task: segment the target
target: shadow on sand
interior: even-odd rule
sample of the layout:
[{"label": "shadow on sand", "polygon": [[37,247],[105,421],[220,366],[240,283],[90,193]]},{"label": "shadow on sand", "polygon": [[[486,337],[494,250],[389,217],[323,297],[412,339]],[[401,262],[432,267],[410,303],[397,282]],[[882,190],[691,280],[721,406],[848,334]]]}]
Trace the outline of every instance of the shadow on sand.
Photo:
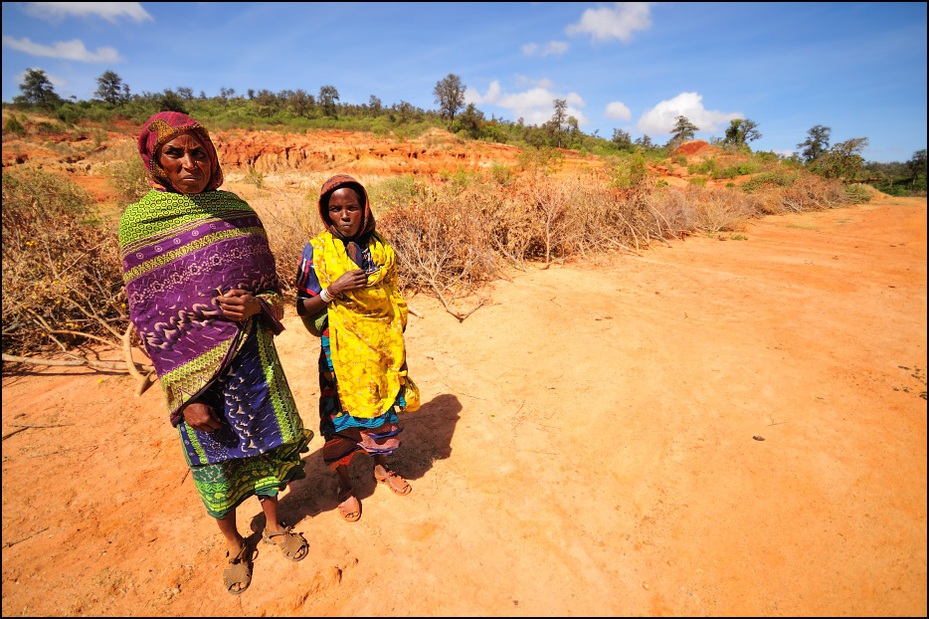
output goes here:
[{"label": "shadow on sand", "polygon": [[[390,466],[403,477],[411,481],[423,478],[436,460],[447,459],[451,453],[451,442],[462,408],[458,398],[451,394],[442,394],[423,404],[417,412],[399,414],[403,430],[401,447],[389,460]],[[317,433],[310,445],[316,444],[317,448],[304,458],[306,465],[306,477],[291,484],[289,492],[280,501],[278,509],[280,520],[286,524],[295,524],[326,511],[338,509],[336,473],[327,470],[322,458],[322,435],[311,424],[316,421],[315,416],[312,421],[303,419]],[[356,496],[362,501],[373,494],[377,483],[373,476],[373,462],[369,459],[357,457],[350,462],[349,470]],[[251,531],[259,536],[265,525],[263,513],[252,518]]]}]

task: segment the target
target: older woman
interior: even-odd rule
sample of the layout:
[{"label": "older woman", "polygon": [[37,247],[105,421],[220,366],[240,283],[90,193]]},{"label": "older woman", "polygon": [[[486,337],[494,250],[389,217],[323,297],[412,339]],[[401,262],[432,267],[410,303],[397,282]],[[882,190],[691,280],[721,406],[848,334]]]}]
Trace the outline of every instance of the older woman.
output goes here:
[{"label": "older woman", "polygon": [[223,575],[228,592],[239,595],[251,582],[253,553],[236,526],[236,508],[249,496],[258,496],[266,521],[262,539],[281,548],[287,557],[298,562],[308,554],[308,541],[278,521],[278,493],[292,481],[306,477],[302,455],[314,433],[304,428],[272,338],[282,331],[283,303],[273,257],[262,224],[255,212],[235,194],[218,190],[224,179],[215,148],[205,128],[189,117],[178,112],[161,112],[148,118],[138,139],[138,150],[151,177],[153,190],[125,210],[120,222],[119,235],[130,318],[157,373],[166,398],[170,423],[176,427],[191,475],[208,514],[215,519],[226,542],[228,566]]},{"label": "older woman", "polygon": [[404,337],[408,314],[407,305],[398,289],[397,267],[393,247],[377,231],[365,188],[351,176],[339,174],[326,181],[321,188],[318,209],[325,229],[305,245],[297,275],[297,310],[309,330],[322,338],[318,363],[320,383],[320,430],[325,439],[323,458],[328,467],[337,473],[339,510],[345,520],[353,522],[361,518],[361,505],[354,493],[347,467],[354,455],[366,454],[374,460],[373,474],[376,480],[402,496],[412,491],[409,483],[388,467],[386,459],[399,448],[401,427],[397,411],[415,411],[419,406],[419,392],[407,373]]}]

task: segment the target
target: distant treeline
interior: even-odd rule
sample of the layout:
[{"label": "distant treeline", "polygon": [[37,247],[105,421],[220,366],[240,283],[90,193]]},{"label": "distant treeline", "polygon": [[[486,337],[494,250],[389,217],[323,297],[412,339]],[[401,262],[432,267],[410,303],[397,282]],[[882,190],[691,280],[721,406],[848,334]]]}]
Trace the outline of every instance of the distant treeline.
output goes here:
[{"label": "distant treeline", "polygon": [[[219,96],[209,97],[185,87],[154,93],[131,94],[129,86],[113,71],[105,71],[97,80],[96,98],[86,101],[61,99],[43,70],[29,69],[12,104],[3,107],[54,114],[60,121],[73,125],[85,120],[101,123],[122,119],[139,124],[157,111],[169,110],[187,113],[214,129],[265,129],[298,132],[313,129],[332,129],[413,138],[432,128],[442,128],[465,138],[529,148],[564,148],[606,157],[634,154],[648,158],[665,158],[682,143],[693,139],[699,128],[684,116],[678,116],[669,141],[663,145],[654,144],[648,134],[634,140],[627,132],[615,128],[610,139],[580,131],[577,118],[566,114],[567,101],[554,98],[552,119],[538,126],[486,116],[473,103],[464,105],[465,86],[454,73],[438,81],[433,92],[438,109],[425,110],[404,101],[388,105],[372,94],[367,104],[342,104],[336,87],[324,84],[316,96],[301,89],[273,92],[264,89],[240,94],[229,88],[221,88]],[[749,119],[733,119],[723,137],[711,138],[708,143],[732,151],[800,164],[820,176],[851,182],[867,183],[890,195],[926,195],[927,149],[917,150],[907,162],[882,163],[865,161],[861,154],[868,144],[868,137],[857,137],[830,145],[830,128],[820,124],[809,129],[805,140],[797,144],[798,153],[788,157],[771,152],[752,152],[748,144],[762,137],[757,123]],[[12,115],[3,128],[4,132],[23,130]]]}]

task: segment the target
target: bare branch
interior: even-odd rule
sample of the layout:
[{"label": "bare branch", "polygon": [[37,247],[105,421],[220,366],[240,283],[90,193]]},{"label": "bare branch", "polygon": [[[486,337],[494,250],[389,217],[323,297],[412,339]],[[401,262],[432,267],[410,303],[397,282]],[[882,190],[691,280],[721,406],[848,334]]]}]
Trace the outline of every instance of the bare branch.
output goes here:
[{"label": "bare branch", "polygon": [[129,373],[126,364],[123,362],[100,360],[93,360],[85,358],[76,357],[68,360],[50,359],[46,359],[37,357],[26,357],[4,354],[1,355],[3,361],[36,365],[43,365],[53,367],[75,367],[86,366],[93,369],[104,370],[115,370]]}]

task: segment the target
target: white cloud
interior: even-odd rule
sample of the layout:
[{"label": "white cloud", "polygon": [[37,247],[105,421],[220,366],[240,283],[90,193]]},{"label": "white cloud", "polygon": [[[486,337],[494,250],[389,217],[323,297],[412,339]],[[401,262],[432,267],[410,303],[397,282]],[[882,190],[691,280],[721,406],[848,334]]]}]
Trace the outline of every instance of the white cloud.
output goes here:
[{"label": "white cloud", "polygon": [[606,106],[604,114],[607,118],[625,121],[629,121],[632,116],[631,112],[627,106],[621,102],[615,101],[616,102],[611,102]]},{"label": "white cloud", "polygon": [[521,74],[517,74],[515,79],[518,86],[529,85],[536,86],[545,89],[550,89],[555,85],[549,78],[541,78],[535,79]]},{"label": "white cloud", "polygon": [[[581,96],[573,92],[566,95],[554,92],[547,87],[534,86],[522,92],[516,93],[504,93],[498,81],[494,80],[489,86],[486,94],[482,95],[475,89],[470,87],[466,88],[465,99],[467,103],[484,104],[495,106],[508,110],[514,119],[522,118],[525,124],[538,126],[550,120],[554,113],[554,99],[564,99],[566,103],[566,115],[577,119],[579,127],[588,123],[588,119],[583,114],[581,109],[585,104]],[[542,83],[549,84],[546,79]]]},{"label": "white cloud", "polygon": [[139,2],[26,2],[23,8],[24,12],[29,15],[43,20],[56,22],[68,17],[100,17],[111,23],[116,23],[121,18],[126,18],[137,23],[153,20],[152,16],[145,10]]},{"label": "white cloud", "polygon": [[81,62],[111,63],[123,61],[116,49],[109,47],[100,47],[93,53],[89,51],[79,39],[55,43],[49,46],[34,43],[28,38],[18,39],[4,34],[2,40],[3,45],[30,55],[39,57],[56,58]]},{"label": "white cloud", "polygon": [[570,36],[581,34],[590,34],[595,41],[617,39],[627,43],[631,40],[633,32],[640,30],[645,30],[651,27],[650,14],[650,8],[651,2],[616,2],[613,8],[606,7],[594,9],[588,9],[584,11],[578,23],[567,26],[566,31]]},{"label": "white cloud", "polygon": [[559,56],[565,53],[569,47],[568,43],[560,41],[550,41],[544,44],[529,43],[522,46],[522,51],[525,56],[533,57],[534,56],[542,57],[553,56]]},{"label": "white cloud", "polygon": [[637,129],[648,135],[673,133],[677,116],[684,116],[703,133],[717,131],[734,119],[745,117],[739,112],[723,112],[707,110],[703,107],[702,96],[697,93],[682,93],[670,100],[663,101],[650,110],[644,113],[637,123]]}]

